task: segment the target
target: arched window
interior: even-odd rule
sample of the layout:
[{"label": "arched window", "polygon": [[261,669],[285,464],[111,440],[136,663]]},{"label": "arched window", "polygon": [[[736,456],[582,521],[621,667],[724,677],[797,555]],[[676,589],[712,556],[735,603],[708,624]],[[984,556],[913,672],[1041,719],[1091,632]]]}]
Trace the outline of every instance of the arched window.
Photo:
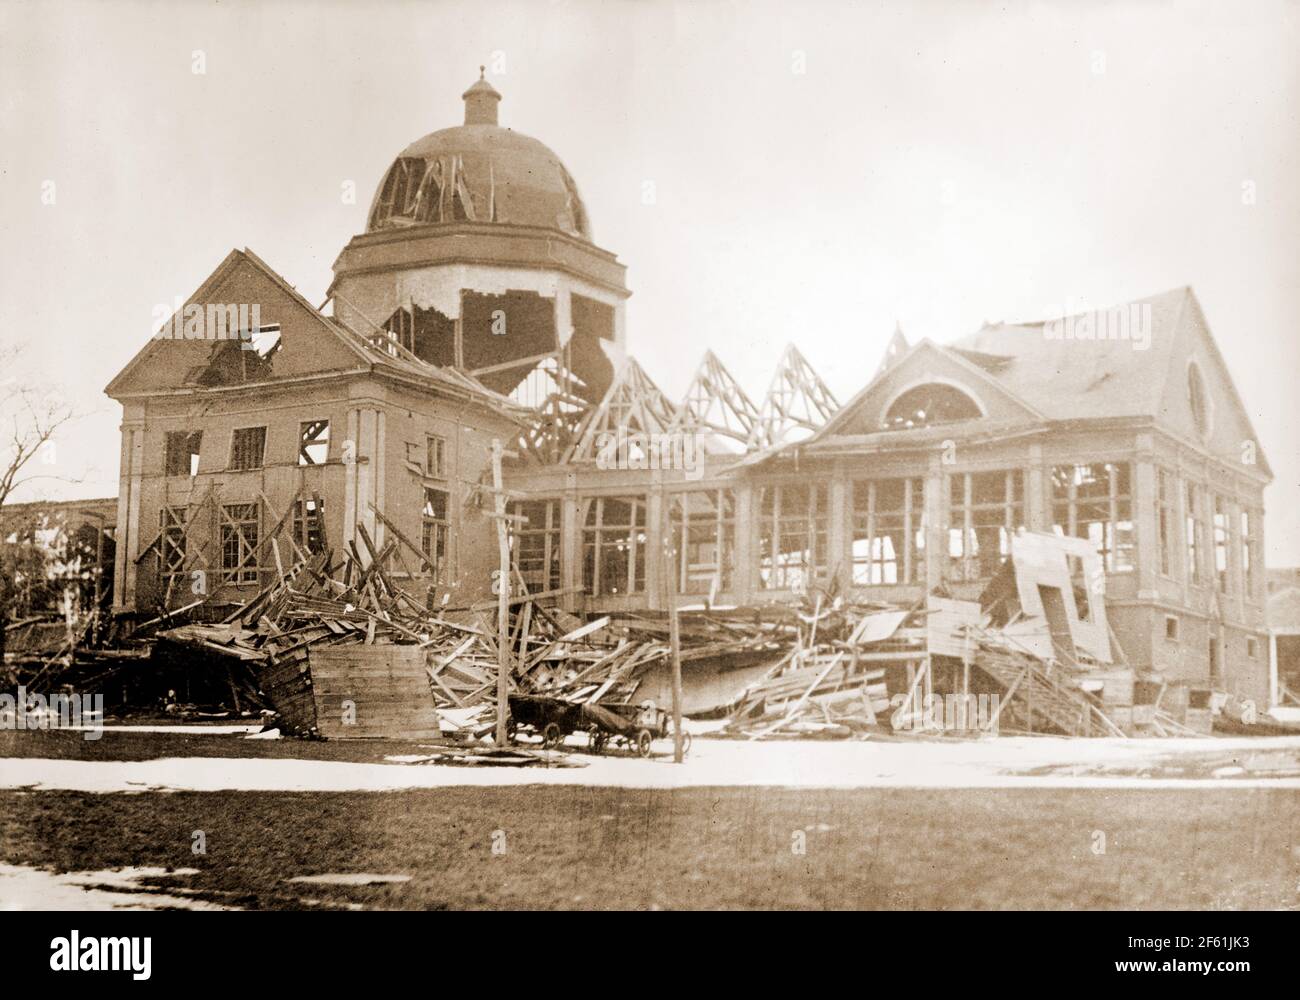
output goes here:
[{"label": "arched window", "polygon": [[907,390],[894,401],[885,415],[884,423],[885,429],[906,429],[977,418],[983,415],[980,408],[971,397],[961,390],[945,383],[926,383]]},{"label": "arched window", "polygon": [[1187,380],[1188,401],[1197,433],[1204,439],[1210,432],[1210,403],[1203,375],[1198,364],[1194,361],[1188,364]]}]

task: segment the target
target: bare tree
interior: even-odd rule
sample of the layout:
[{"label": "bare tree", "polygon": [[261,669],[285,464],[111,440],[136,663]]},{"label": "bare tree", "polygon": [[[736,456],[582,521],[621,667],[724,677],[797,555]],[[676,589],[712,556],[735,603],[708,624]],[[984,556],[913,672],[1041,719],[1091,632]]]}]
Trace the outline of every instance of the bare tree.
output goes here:
[{"label": "bare tree", "polygon": [[33,461],[48,447],[53,447],[54,435],[75,416],[72,407],[46,388],[22,380],[16,372],[21,350],[17,348],[0,349],[0,658],[4,651],[4,633],[16,593],[16,582],[25,567],[30,567],[30,554],[23,540],[30,532],[6,514],[4,506],[21,486],[39,479],[64,477],[33,473]]}]

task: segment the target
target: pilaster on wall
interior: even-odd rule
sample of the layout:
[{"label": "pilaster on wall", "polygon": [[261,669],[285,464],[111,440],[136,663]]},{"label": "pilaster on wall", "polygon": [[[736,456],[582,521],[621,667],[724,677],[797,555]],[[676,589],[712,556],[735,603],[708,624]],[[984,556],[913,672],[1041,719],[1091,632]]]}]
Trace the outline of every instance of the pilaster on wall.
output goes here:
[{"label": "pilaster on wall", "polygon": [[1033,443],[1028,448],[1029,463],[1025,469],[1025,523],[1027,531],[1038,532],[1050,531],[1050,516],[1048,493],[1048,470],[1043,460],[1043,450],[1041,444]]},{"label": "pilaster on wall", "polygon": [[756,536],[758,529],[754,489],[749,483],[737,484],[734,496],[736,506],[734,543],[736,547],[736,564],[733,581],[733,588],[737,594],[753,595],[757,586],[754,570],[756,562],[755,554]]},{"label": "pilaster on wall", "polygon": [[561,603],[571,610],[579,605],[578,589],[582,586],[581,541],[581,526],[579,518],[576,475],[571,472],[566,474],[565,494],[562,501],[561,562],[561,586],[571,591]]},{"label": "pilaster on wall", "polygon": [[[348,411],[347,420],[347,439],[344,445],[347,470],[345,482],[345,504],[343,528],[343,537],[345,545],[356,540],[358,522],[362,524],[377,546],[383,542],[383,527],[371,507],[372,503],[382,510],[384,498],[384,452],[386,425],[385,413],[377,408],[364,407]],[[349,443],[352,460],[348,463]]]},{"label": "pilaster on wall", "polygon": [[830,521],[828,535],[828,545],[830,556],[830,568],[837,578],[842,592],[846,592],[852,583],[851,534],[848,529],[851,516],[849,508],[849,485],[844,477],[842,467],[837,463],[829,485],[828,510]]},{"label": "pilaster on wall", "polygon": [[122,440],[120,458],[120,481],[117,518],[118,534],[116,541],[113,606],[115,611],[133,610],[135,606],[136,579],[137,575],[136,550],[141,543],[139,527],[140,507],[140,494],[143,476],[144,442],[144,424],[143,419],[122,424]]},{"label": "pilaster on wall", "polygon": [[1152,461],[1144,459],[1134,463],[1130,518],[1136,533],[1136,549],[1139,598],[1155,597],[1158,593],[1159,549],[1159,522],[1158,473],[1155,465]]},{"label": "pilaster on wall", "polygon": [[941,453],[937,452],[930,455],[929,466],[925,479],[926,558],[925,577],[927,592],[940,585],[942,581],[947,549],[944,527],[944,516],[946,508],[942,459]]}]

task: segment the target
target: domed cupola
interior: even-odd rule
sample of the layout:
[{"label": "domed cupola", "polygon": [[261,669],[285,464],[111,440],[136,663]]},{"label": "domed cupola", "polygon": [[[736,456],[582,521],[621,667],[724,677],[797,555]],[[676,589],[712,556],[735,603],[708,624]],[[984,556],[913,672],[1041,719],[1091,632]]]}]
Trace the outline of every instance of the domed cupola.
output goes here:
[{"label": "domed cupola", "polygon": [[465,103],[464,124],[427,134],[403,150],[384,177],[372,203],[366,230],[371,232],[414,225],[467,221],[505,223],[551,228],[590,241],[590,222],[573,178],[553,151],[537,140],[498,125],[498,107],[502,95],[481,76],[462,96]]},{"label": "domed cupola", "polygon": [[460,368],[500,392],[512,392],[540,365],[559,365],[577,377],[573,392],[598,400],[612,378],[613,364],[625,346],[626,269],[614,255],[593,243],[588,215],[573,178],[555,153],[540,141],[497,124],[501,96],[479,69],[480,77],[463,94],[465,123],[427,134],[404,149],[386,172],[371,205],[364,233],[354,237],[336,259],[331,290],[335,316],[359,333],[430,364]]}]

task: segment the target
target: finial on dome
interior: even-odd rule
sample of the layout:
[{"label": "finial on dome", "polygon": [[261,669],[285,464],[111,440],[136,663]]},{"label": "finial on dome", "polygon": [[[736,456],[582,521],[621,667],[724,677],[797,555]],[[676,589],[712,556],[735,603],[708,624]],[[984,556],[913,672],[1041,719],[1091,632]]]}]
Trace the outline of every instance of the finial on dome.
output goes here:
[{"label": "finial on dome", "polygon": [[465,125],[481,124],[498,125],[497,108],[502,96],[485,80],[485,66],[480,65],[480,77],[462,96],[465,102]]}]

